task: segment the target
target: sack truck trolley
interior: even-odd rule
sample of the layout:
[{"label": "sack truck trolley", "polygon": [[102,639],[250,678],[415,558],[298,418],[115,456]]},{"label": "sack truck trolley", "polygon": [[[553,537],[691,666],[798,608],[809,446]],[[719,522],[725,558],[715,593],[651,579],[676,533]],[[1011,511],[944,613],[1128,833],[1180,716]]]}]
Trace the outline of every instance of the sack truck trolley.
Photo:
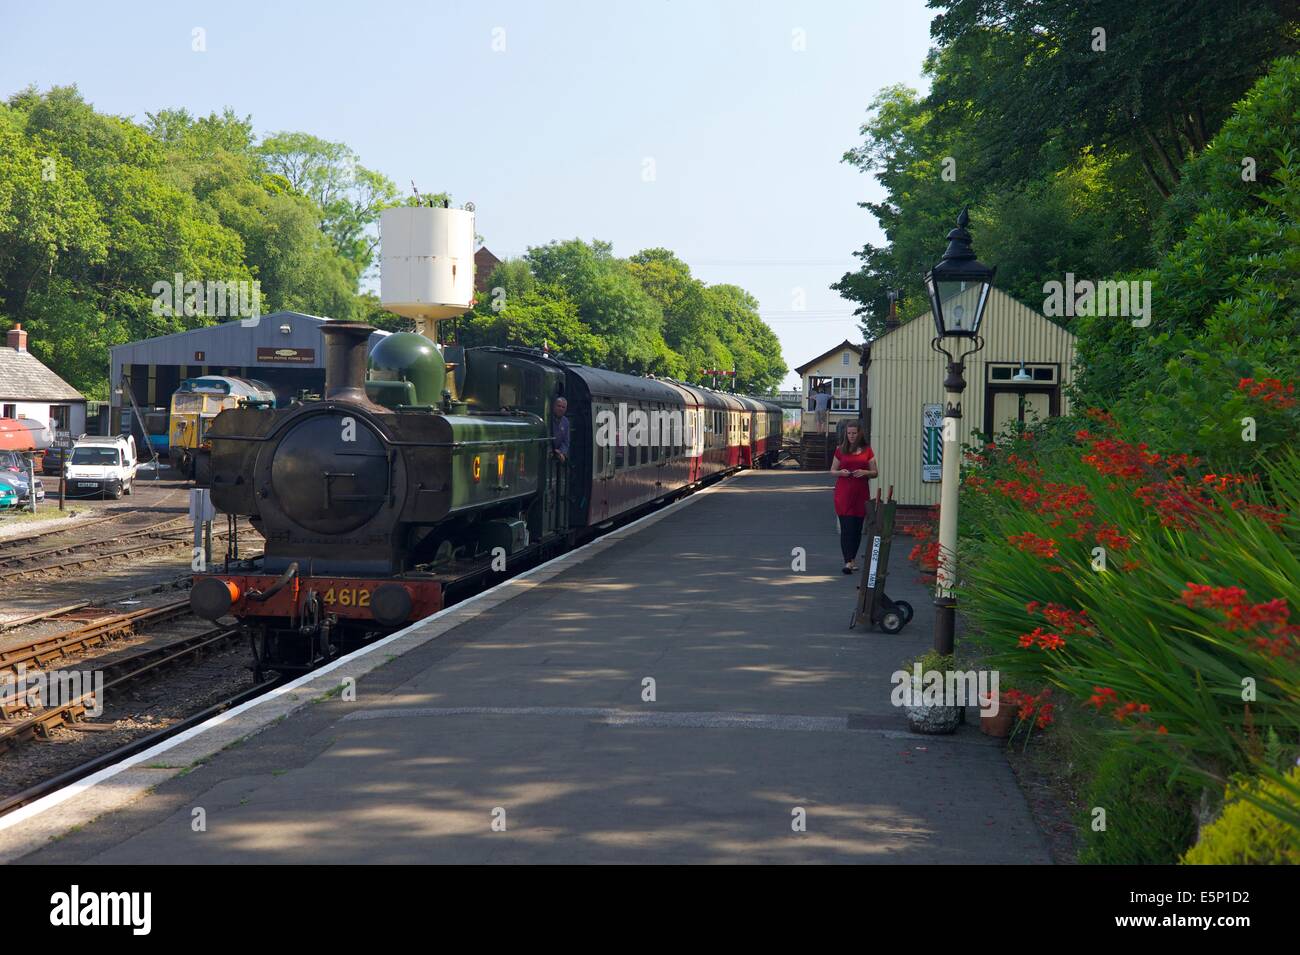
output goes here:
[{"label": "sack truck trolley", "polygon": [[890,599],[884,591],[894,530],[896,505],[891,484],[886,500],[882,502],[879,488],[877,488],[871,531],[870,557],[864,564],[858,588],[857,603],[850,622],[850,630],[860,623],[877,627],[886,634],[896,634],[910,622],[914,614],[913,606],[906,601]]}]

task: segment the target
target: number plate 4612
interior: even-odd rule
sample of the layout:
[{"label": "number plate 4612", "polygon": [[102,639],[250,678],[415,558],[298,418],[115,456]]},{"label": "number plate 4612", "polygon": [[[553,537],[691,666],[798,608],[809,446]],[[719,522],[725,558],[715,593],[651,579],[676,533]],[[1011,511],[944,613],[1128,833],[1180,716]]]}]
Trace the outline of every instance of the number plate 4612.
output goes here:
[{"label": "number plate 4612", "polygon": [[370,606],[371,592],[361,588],[336,588],[330,587],[323,596],[324,603],[328,605],[336,604],[340,606],[366,607]]}]

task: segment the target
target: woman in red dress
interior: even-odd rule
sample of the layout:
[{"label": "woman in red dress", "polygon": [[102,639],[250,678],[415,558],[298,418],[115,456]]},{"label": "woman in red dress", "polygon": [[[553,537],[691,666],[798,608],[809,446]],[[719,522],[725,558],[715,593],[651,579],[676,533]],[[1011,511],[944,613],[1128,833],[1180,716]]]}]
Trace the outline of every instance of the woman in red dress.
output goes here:
[{"label": "woman in red dress", "polygon": [[873,451],[866,443],[860,421],[851,421],[846,424],[842,441],[834,453],[836,480],[834,495],[834,504],[839,524],[842,554],[845,562],[843,574],[853,574],[856,570],[855,559],[862,540],[863,527],[870,498],[869,480],[878,476],[878,468]]}]

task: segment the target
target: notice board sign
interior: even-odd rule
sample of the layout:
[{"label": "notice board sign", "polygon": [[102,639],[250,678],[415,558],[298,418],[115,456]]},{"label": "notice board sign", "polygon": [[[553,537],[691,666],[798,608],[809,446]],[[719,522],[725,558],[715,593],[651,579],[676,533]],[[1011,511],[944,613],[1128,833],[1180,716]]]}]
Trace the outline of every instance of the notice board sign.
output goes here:
[{"label": "notice board sign", "polygon": [[311,364],[315,362],[315,348],[304,348],[264,346],[256,349],[256,358],[258,363]]},{"label": "notice board sign", "polygon": [[942,482],[942,466],[943,444],[942,438],[943,424],[943,406],[939,404],[925,404],[923,409],[922,454],[922,481],[933,483]]}]

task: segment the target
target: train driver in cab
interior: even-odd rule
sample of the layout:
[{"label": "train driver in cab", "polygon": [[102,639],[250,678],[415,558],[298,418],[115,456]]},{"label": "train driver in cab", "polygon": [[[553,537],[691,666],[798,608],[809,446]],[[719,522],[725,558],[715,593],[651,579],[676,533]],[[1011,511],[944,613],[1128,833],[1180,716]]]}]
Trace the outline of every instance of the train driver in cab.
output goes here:
[{"label": "train driver in cab", "polygon": [[553,403],[552,437],[553,441],[553,454],[562,464],[566,464],[570,451],[570,424],[567,418],[567,400],[562,396],[557,396]]}]

